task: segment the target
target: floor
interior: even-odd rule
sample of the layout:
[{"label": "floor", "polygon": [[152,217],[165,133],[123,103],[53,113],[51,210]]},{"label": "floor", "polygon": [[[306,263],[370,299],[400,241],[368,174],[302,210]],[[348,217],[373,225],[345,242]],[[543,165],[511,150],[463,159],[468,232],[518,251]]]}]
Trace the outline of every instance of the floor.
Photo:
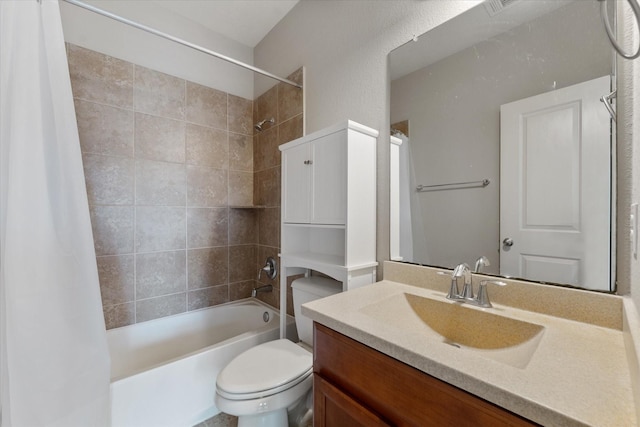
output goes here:
[{"label": "floor", "polygon": [[[237,427],[238,421],[237,417],[223,413],[221,413],[200,423],[193,427]],[[293,422],[293,425],[301,427],[312,427],[313,422],[312,417],[310,411],[299,415],[297,422]],[[292,421],[290,421],[291,426]]]},{"label": "floor", "polygon": [[193,427],[237,427],[238,422],[237,417],[223,413],[221,413],[200,423]]}]

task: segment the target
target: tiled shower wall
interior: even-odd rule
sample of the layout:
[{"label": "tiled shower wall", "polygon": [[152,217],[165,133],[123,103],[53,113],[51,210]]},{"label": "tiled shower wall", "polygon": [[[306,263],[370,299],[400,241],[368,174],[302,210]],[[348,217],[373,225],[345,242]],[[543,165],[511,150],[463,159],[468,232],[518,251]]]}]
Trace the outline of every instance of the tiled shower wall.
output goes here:
[{"label": "tiled shower wall", "polygon": [[[273,126],[265,126],[263,132],[256,132],[253,141],[255,178],[254,183],[254,199],[256,204],[265,207],[257,211],[258,221],[258,242],[257,249],[260,266],[264,265],[264,261],[269,255],[277,260],[280,247],[281,165],[280,145],[303,136],[303,90],[280,82],[255,100],[253,118],[255,123],[267,119],[274,118],[275,122]],[[264,296],[264,300],[275,307],[279,308],[279,274],[274,280],[270,280],[263,274],[258,285],[272,284],[277,291]],[[302,86],[303,80],[303,71],[302,67],[287,77]],[[287,289],[288,314],[293,314],[290,279]]]},{"label": "tiled shower wall", "polygon": [[[253,205],[254,198],[262,197],[261,182],[257,181],[254,192],[254,175],[253,102],[215,89],[209,88],[73,45],[68,45],[68,56],[83,156],[105,319],[108,329],[248,297],[255,284],[256,274],[262,250],[261,236],[275,233],[260,227],[270,227],[272,215],[243,207]],[[262,298],[268,301],[278,298],[262,294]],[[269,205],[271,214],[280,207]],[[276,243],[270,238],[264,242]]]}]

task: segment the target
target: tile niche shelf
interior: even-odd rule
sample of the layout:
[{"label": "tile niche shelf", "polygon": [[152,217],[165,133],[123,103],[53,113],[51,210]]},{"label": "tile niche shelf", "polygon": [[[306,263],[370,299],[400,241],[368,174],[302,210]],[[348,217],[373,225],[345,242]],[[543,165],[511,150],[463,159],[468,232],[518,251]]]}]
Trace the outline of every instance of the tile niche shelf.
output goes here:
[{"label": "tile niche shelf", "polygon": [[[377,131],[351,121],[346,121],[279,146],[282,153],[282,178],[281,263],[281,289],[286,289],[287,277],[296,274],[307,274],[312,269],[342,282],[344,291],[375,282],[377,265],[376,256],[376,149]],[[281,293],[281,307],[286,307],[286,293]]]}]

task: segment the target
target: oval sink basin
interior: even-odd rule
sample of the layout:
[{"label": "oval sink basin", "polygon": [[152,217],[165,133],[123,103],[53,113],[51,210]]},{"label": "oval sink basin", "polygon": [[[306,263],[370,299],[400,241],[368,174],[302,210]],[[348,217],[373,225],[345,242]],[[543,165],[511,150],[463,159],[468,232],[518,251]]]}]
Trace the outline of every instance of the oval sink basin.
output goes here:
[{"label": "oval sink basin", "polygon": [[404,331],[420,331],[426,336],[461,349],[466,349],[485,357],[519,368],[525,368],[538,346],[544,327],[536,324],[500,315],[490,311],[492,309],[477,309],[444,299],[439,300],[406,293],[396,295],[362,308],[361,312],[390,326],[396,327]]}]

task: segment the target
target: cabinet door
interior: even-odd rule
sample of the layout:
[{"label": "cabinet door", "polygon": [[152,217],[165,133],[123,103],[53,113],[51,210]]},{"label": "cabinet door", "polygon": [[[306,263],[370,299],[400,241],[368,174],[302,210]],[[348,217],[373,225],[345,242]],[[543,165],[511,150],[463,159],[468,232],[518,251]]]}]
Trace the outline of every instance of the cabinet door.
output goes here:
[{"label": "cabinet door", "polygon": [[314,427],[334,427],[345,426],[352,427],[388,427],[389,425],[372,412],[316,374],[314,374]]},{"label": "cabinet door", "polygon": [[346,224],[347,198],[347,131],[341,131],[326,136],[315,141],[311,144],[313,166],[312,173],[312,190],[311,223],[322,224]]},{"label": "cabinet door", "polygon": [[309,144],[302,144],[282,152],[282,212],[283,222],[294,223],[309,223],[310,219],[310,202],[311,198],[310,191],[311,170],[313,166],[311,163]]}]

